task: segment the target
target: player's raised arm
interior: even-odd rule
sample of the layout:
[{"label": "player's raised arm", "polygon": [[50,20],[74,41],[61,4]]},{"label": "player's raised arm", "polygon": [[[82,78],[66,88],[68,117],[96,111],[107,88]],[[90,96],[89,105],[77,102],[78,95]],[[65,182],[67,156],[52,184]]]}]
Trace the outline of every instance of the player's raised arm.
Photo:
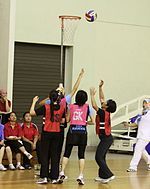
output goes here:
[{"label": "player's raised arm", "polygon": [[95,88],[91,87],[93,88],[90,88],[90,89],[91,103],[93,108],[97,111],[99,110],[97,109],[99,109],[95,100],[95,96],[96,92]]},{"label": "player's raised arm", "polygon": [[30,113],[32,116],[36,115],[35,108],[36,103],[39,99],[38,95],[37,97],[36,95],[33,99],[32,104],[30,109]]},{"label": "player's raised arm", "polygon": [[105,102],[105,97],[104,96],[103,89],[104,81],[102,80],[100,80],[99,87],[99,99],[102,105],[103,102]]},{"label": "player's raised arm", "polygon": [[80,73],[79,74],[79,75],[76,82],[73,87],[72,92],[71,90],[70,96],[73,97],[73,96],[77,90],[78,88],[84,73],[84,69],[82,68]]}]

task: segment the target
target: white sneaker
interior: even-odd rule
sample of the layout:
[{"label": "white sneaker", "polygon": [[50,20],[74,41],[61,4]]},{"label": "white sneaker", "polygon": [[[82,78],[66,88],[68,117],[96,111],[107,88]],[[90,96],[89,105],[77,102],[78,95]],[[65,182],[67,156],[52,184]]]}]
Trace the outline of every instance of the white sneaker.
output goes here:
[{"label": "white sneaker", "polygon": [[9,169],[11,170],[15,170],[16,169],[13,164],[9,164]]},{"label": "white sneaker", "polygon": [[110,181],[114,180],[115,178],[115,176],[114,175],[110,177],[109,180]]},{"label": "white sneaker", "polygon": [[62,184],[63,182],[63,180],[59,179],[53,179],[55,180],[51,180],[51,184]]},{"label": "white sneaker", "polygon": [[63,181],[64,180],[66,176],[65,176],[64,172],[60,172],[59,179],[59,180]]},{"label": "white sneaker", "polygon": [[46,177],[44,178],[39,178],[39,180],[35,183],[40,184],[47,184],[48,182],[47,178]]},{"label": "white sneaker", "polygon": [[78,184],[80,185],[84,185],[84,181],[83,176],[79,176],[77,179]]},{"label": "white sneaker", "polygon": [[19,165],[18,165],[15,167],[19,170],[25,170],[25,168],[23,166]]},{"label": "white sneaker", "polygon": [[112,179],[116,179],[115,178],[114,174],[113,176],[109,177],[111,178],[105,179],[98,177],[97,176],[94,180],[98,182],[105,183],[109,183],[107,182],[114,180]]},{"label": "white sneaker", "polygon": [[33,158],[33,156],[29,153],[26,155],[29,160]]},{"label": "white sneaker", "polygon": [[68,179],[68,176],[64,175],[65,174],[60,174],[59,177],[60,182],[64,182],[63,181]]},{"label": "white sneaker", "polygon": [[69,177],[65,175],[64,181],[65,180],[69,179],[67,178]]},{"label": "white sneaker", "polygon": [[128,172],[136,172],[137,170],[132,168],[128,168],[127,171]]},{"label": "white sneaker", "polygon": [[97,182],[100,182],[102,178],[98,177],[97,177],[93,179]]},{"label": "white sneaker", "polygon": [[6,168],[1,164],[0,167],[0,171],[6,171],[8,169]]},{"label": "white sneaker", "polygon": [[108,183],[110,181],[109,177],[108,179],[101,179],[100,182],[104,184]]}]

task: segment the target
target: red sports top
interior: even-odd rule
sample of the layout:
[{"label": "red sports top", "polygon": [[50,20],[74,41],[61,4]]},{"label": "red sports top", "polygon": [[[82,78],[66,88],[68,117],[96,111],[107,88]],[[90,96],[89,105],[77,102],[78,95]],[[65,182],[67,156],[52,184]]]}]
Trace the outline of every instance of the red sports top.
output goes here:
[{"label": "red sports top", "polygon": [[14,130],[11,126],[9,121],[8,124],[7,122],[4,126],[4,136],[5,138],[11,136],[15,136],[20,137],[24,136],[22,134],[22,130],[20,125],[17,123],[15,125]]},{"label": "red sports top", "polygon": [[34,137],[39,135],[38,129],[36,125],[32,123],[31,123],[29,128],[26,124],[27,123],[23,123],[22,126],[22,128],[23,136],[29,140],[32,141],[34,140]]},{"label": "red sports top", "polygon": [[[111,126],[110,117],[110,113],[106,111],[104,111],[105,113],[105,120],[104,125],[105,133],[108,137],[111,133]],[[96,134],[100,135],[101,133],[100,121],[100,117],[97,113],[96,118]]]},{"label": "red sports top", "polygon": [[[5,106],[6,108],[6,102],[2,102],[0,99],[0,111],[5,112],[7,112]],[[8,104],[10,108],[11,104],[11,103],[8,99]]]},{"label": "red sports top", "polygon": [[45,118],[44,131],[51,132],[60,132],[60,126],[61,120],[66,108],[66,104],[60,104],[60,109],[58,110],[54,110],[54,121],[53,123],[50,119],[50,106],[49,104],[45,104],[46,113],[45,114]]}]

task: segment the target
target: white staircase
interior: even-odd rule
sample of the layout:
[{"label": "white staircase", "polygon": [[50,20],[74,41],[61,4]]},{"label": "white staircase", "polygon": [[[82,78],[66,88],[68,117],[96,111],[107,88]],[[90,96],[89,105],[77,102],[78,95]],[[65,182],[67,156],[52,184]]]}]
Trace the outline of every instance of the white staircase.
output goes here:
[{"label": "white staircase", "polygon": [[[112,135],[115,137],[114,142],[110,148],[112,150],[133,151],[133,145],[136,141],[137,140],[133,137],[130,137],[130,133],[133,132],[137,132],[129,127],[130,128],[125,128],[120,124],[124,121],[129,121],[129,119],[133,117],[142,112],[142,104],[144,99],[149,98],[150,98],[150,95],[144,95],[142,96],[137,98],[118,106],[117,111],[113,114],[112,115],[112,122],[111,120],[112,128]],[[127,133],[127,135],[122,134],[124,133]]]},{"label": "white staircase", "polygon": [[142,109],[142,103],[144,99],[149,98],[150,98],[150,95],[144,95],[142,96],[137,98],[123,104],[119,106],[118,105],[117,111],[113,114],[112,115],[112,122],[111,120],[112,127],[113,127],[123,122],[124,121],[128,121],[130,117],[131,118],[135,116],[140,113],[141,113]]}]

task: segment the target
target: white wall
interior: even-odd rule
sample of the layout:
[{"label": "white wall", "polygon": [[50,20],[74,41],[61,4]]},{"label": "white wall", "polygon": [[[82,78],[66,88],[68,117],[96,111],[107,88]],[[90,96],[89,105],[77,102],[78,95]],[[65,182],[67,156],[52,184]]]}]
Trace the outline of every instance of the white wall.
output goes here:
[{"label": "white wall", "polygon": [[[99,22],[103,20],[113,22],[118,22],[142,25],[150,25],[150,14],[149,9],[150,5],[150,1],[146,0],[99,0],[91,1],[85,0],[81,1],[77,0],[75,1],[61,0],[63,1],[55,0],[56,1],[48,0],[17,0],[16,31],[16,41],[20,41],[53,44],[60,44],[60,25],[58,16],[63,14],[78,15],[82,17],[75,36],[74,49],[74,54],[73,77],[74,79],[76,77],[81,67],[85,67],[87,73],[86,74],[82,86],[87,88],[92,85],[97,86],[99,78],[103,78],[106,82],[106,95],[112,97],[117,98],[118,103],[121,103],[142,94],[149,93],[149,86],[145,86],[145,80],[148,80],[149,70],[150,32],[150,28],[138,27],[134,26],[105,23]],[[98,17],[97,21],[93,23],[89,23],[85,21],[84,16],[85,11],[91,8],[97,10]]]},{"label": "white wall", "polygon": [[14,51],[14,38],[15,20],[15,9],[16,7],[15,0],[0,0],[0,88],[6,89],[8,92],[8,97],[11,101],[12,100],[12,96],[13,74],[13,69]]},{"label": "white wall", "polygon": [[[58,16],[66,14],[71,15],[78,15],[82,17],[75,35],[73,58],[73,73],[72,77],[74,83],[80,69],[84,67],[86,72],[80,87],[88,91],[89,91],[89,87],[93,86],[97,88],[100,79],[104,79],[105,83],[105,93],[107,98],[114,98],[120,104],[144,94],[149,94],[150,89],[149,80],[149,73],[150,65],[149,61],[150,57],[150,27],[140,27],[129,25],[114,24],[100,22],[104,21],[143,25],[150,25],[150,13],[149,9],[150,5],[150,0],[96,0],[93,1],[89,0],[76,0],[72,1],[64,0],[17,0],[16,25],[16,33],[15,37],[16,41],[55,44],[60,44],[60,24]],[[84,18],[84,13],[90,9],[95,9],[98,15],[98,19],[93,23],[88,23]],[[90,128],[90,136],[89,145],[95,145],[96,141],[93,128]],[[68,72],[68,78],[70,78],[70,72]]]}]

